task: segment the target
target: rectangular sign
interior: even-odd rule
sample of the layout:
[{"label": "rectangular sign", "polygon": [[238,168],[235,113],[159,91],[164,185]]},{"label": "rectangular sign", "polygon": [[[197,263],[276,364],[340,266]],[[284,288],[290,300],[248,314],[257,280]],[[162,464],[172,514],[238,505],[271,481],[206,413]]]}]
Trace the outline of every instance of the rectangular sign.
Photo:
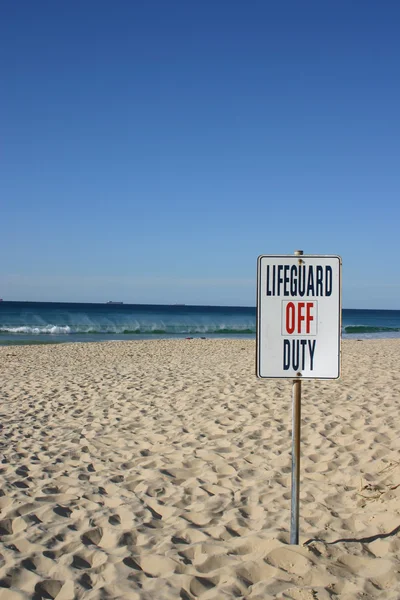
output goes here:
[{"label": "rectangular sign", "polygon": [[262,378],[276,378],[335,379],[340,376],[341,305],[341,260],[340,256],[294,255],[272,256],[264,255],[258,258],[257,283],[257,341],[256,374]]}]

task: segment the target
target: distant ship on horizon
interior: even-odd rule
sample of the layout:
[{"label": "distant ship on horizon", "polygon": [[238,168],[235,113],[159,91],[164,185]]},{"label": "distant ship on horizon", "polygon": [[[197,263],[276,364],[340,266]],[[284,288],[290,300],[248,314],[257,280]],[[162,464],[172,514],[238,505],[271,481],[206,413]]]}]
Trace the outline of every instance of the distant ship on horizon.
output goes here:
[{"label": "distant ship on horizon", "polygon": [[120,301],[107,301],[106,304],[114,304],[121,305],[124,303]]}]

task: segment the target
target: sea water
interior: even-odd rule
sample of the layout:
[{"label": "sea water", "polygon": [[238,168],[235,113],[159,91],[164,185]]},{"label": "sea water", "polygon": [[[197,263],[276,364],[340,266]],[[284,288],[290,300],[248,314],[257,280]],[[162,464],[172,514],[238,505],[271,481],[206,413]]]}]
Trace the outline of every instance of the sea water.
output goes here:
[{"label": "sea water", "polygon": [[[256,324],[256,307],[161,305],[97,304],[30,302],[17,302],[1,301],[0,306],[0,344],[4,345],[55,342],[64,342],[195,337],[218,338],[255,338]],[[342,315],[342,337],[355,338],[379,338],[400,337],[400,310],[368,310],[344,309]]]}]

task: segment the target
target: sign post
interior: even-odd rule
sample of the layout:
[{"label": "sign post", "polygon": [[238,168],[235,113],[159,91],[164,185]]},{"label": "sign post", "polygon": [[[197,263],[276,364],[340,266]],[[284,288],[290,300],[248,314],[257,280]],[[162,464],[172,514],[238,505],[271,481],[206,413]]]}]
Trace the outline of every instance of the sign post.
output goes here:
[{"label": "sign post", "polygon": [[[300,452],[301,430],[301,379],[294,379],[293,384],[292,415],[292,460],[291,483],[291,516],[290,539],[290,544],[298,545],[299,541],[299,503],[300,481]],[[303,251],[299,250],[293,253],[298,256],[303,255]]]},{"label": "sign post", "polygon": [[299,544],[300,443],[301,407],[301,379],[336,379],[340,376],[341,340],[341,260],[340,256],[324,255],[303,255],[303,251],[299,250],[293,255],[263,255],[258,258],[257,285],[257,332],[256,355],[256,375],[261,378],[284,378],[293,380],[292,435],[291,523],[290,544]]}]

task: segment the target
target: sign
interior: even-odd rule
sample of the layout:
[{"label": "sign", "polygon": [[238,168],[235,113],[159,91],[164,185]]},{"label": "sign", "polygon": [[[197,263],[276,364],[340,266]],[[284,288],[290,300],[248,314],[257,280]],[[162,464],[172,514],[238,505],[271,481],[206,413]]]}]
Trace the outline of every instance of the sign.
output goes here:
[{"label": "sign", "polygon": [[257,285],[257,342],[256,375],[262,378],[276,378],[335,379],[340,376],[341,303],[341,258],[336,256],[298,255],[272,256],[264,255],[258,258]]}]

